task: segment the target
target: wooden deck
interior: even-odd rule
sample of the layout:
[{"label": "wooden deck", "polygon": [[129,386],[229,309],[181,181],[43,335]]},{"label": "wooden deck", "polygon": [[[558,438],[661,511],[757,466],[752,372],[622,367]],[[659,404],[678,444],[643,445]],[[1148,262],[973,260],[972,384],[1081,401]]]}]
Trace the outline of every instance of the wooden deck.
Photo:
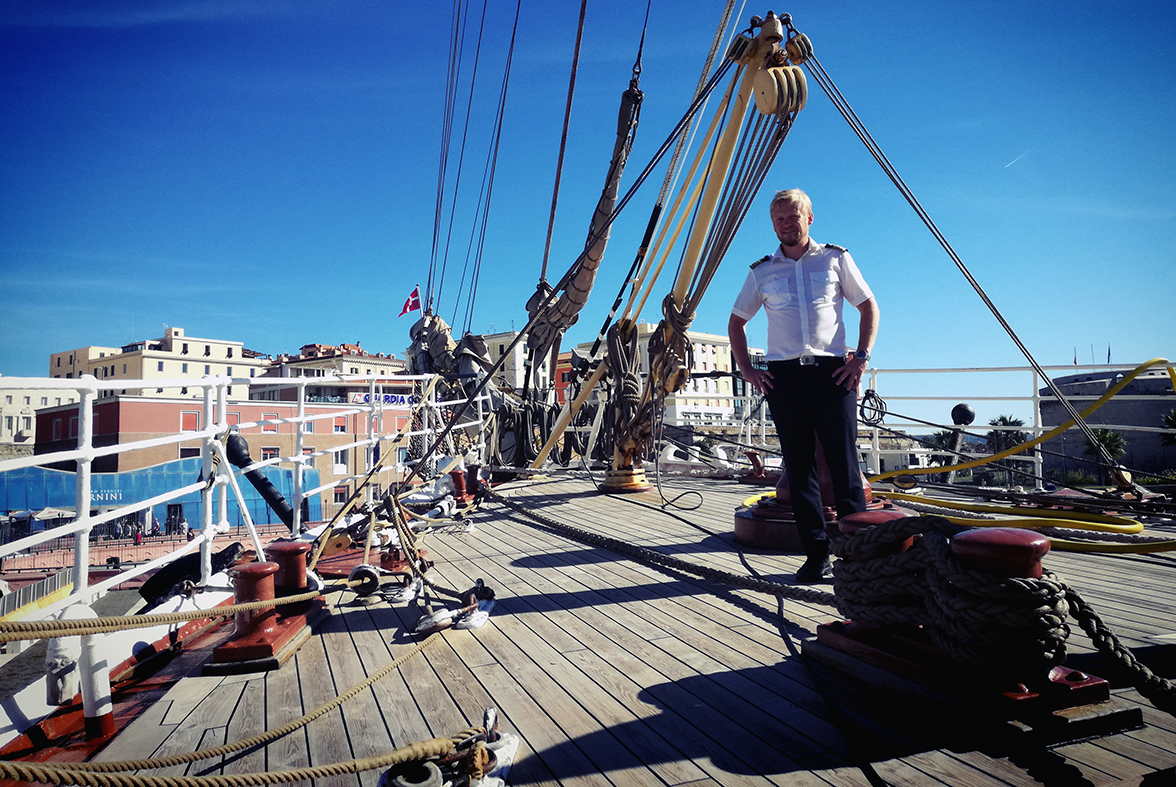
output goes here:
[{"label": "wooden deck", "polygon": [[[885,700],[799,652],[819,624],[837,620],[836,609],[746,592],[658,569],[545,532],[489,502],[477,516],[474,533],[428,535],[436,579],[459,590],[483,577],[500,599],[487,626],[473,631],[449,630],[396,671],[333,713],[259,750],[170,770],[195,775],[277,770],[373,756],[420,739],[448,735],[480,721],[484,707],[498,707],[504,728],[520,735],[523,742],[508,782],[513,785],[891,785],[1171,784],[1176,781],[1176,718],[1156,710],[1131,688],[1115,687],[1116,698],[1143,707],[1144,729],[1019,754],[1014,762],[965,745],[945,749],[939,733],[958,722],[901,701]],[[186,678],[114,740],[98,759],[118,760],[189,751],[237,740],[287,722],[335,697],[417,643],[407,632],[422,612],[414,605],[362,602],[347,592],[332,597],[333,612],[292,660],[278,671],[254,676]],[[789,583],[800,557],[738,548],[731,538],[733,509],[755,489],[726,481],[673,479],[663,491],[694,510],[660,509],[657,491],[623,497],[598,496],[582,474],[510,484],[499,490],[563,522],[728,571]],[[1166,557],[1119,557],[1053,552],[1046,561],[1089,601],[1123,642],[1164,674],[1176,647],[1172,585],[1174,561]],[[376,787],[380,772],[318,780],[318,784]],[[1075,625],[1069,650],[1094,666],[1090,641]]]}]

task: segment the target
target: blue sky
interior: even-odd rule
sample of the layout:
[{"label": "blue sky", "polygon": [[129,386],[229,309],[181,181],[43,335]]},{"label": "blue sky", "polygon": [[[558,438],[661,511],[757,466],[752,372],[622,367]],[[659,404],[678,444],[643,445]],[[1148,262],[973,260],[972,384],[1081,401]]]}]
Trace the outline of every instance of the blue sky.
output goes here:
[{"label": "blue sky", "polygon": [[[412,317],[396,317],[413,284],[426,282],[433,236],[451,5],[362,1],[233,3],[215,0],[89,3],[48,0],[0,7],[0,374],[46,375],[49,353],[94,344],[113,346],[162,335],[166,323],[199,337],[234,339],[264,353],[296,352],[302,344],[360,342],[367,350],[403,354]],[[821,62],[940,228],[1039,361],[1046,365],[1098,361],[1135,362],[1176,353],[1172,251],[1176,243],[1176,110],[1176,6],[1168,2],[847,2],[781,7],[810,38]],[[1024,365],[1020,353],[811,79],[810,97],[697,316],[695,329],[721,333],[748,264],[774,247],[765,205],[774,188],[804,187],[815,201],[814,239],[848,246],[875,291],[883,314],[874,363],[883,368]],[[524,1],[471,328],[478,333],[522,327],[541,264],[579,4]],[[548,277],[557,280],[581,248],[610,155],[618,100],[630,78],[645,7],[620,0],[590,0]],[[623,186],[628,186],[685,108],[721,10],[719,2],[653,0],[641,82],[646,97],[637,141]],[[480,184],[516,4],[490,0],[439,314],[465,325],[465,301],[456,297],[475,218],[472,199]],[[570,340],[592,339],[631,261],[661,180],[660,169],[617,222],[596,290]],[[751,325],[752,343],[763,345],[763,316]],[[458,156],[459,127],[449,157],[452,178]],[[464,56],[467,78],[475,61],[470,43]],[[768,10],[747,5],[739,19]]]}]

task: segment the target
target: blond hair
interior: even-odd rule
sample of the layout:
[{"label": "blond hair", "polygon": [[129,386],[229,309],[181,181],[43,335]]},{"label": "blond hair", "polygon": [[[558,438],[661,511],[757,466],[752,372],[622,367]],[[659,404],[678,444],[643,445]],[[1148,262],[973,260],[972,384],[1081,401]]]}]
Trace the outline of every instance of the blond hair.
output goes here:
[{"label": "blond hair", "polygon": [[769,209],[772,210],[778,203],[785,203],[797,205],[803,213],[810,216],[812,215],[812,204],[810,199],[806,193],[799,189],[789,189],[785,190],[777,191],[773,198]]}]

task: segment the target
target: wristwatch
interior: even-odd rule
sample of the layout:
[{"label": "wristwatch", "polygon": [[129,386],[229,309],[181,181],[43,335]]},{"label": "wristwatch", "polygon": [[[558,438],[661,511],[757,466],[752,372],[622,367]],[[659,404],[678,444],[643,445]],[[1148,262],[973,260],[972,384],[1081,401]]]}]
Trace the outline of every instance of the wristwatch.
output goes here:
[{"label": "wristwatch", "polygon": [[870,361],[870,355],[869,351],[857,349],[854,353],[854,357],[860,360],[866,361]]}]

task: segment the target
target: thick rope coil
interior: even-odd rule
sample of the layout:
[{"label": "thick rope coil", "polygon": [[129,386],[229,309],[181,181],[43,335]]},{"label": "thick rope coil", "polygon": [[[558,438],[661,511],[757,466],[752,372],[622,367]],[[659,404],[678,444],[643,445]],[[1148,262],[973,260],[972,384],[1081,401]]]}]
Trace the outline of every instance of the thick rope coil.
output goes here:
[{"label": "thick rope coil", "polygon": [[836,597],[828,592],[770,582],[698,565],[642,547],[570,526],[533,511],[489,488],[486,493],[494,499],[552,532],[563,536],[608,549],[643,563],[685,573],[718,583],[773,596],[829,606],[836,606]]},{"label": "thick rope coil", "polygon": [[926,574],[930,591],[926,596],[930,620],[926,628],[937,646],[959,660],[991,669],[1004,667],[1019,670],[1056,666],[1064,661],[1069,628],[1066,624],[1069,609],[1064,582],[1047,572],[1039,579],[995,576],[989,572],[970,568],[952,556],[949,540],[936,533],[923,538],[923,543],[931,558]]}]

